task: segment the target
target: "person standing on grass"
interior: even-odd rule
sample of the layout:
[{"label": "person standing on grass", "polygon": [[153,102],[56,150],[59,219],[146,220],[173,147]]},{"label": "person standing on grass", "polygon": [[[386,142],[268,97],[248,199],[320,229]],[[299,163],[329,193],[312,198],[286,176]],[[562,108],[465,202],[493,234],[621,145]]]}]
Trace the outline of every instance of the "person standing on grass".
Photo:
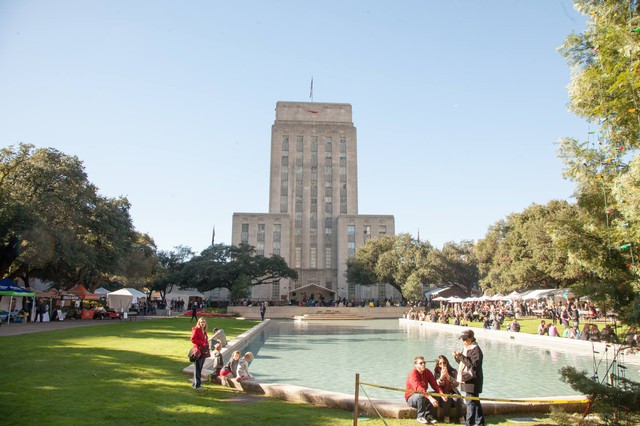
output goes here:
[{"label": "person standing on grass", "polygon": [[[482,391],[483,383],[483,354],[475,339],[473,330],[468,329],[462,332],[460,336],[464,346],[463,351],[453,350],[453,355],[455,359],[460,365],[457,381],[460,383],[460,390],[464,392],[466,396],[478,398]],[[482,407],[479,399],[466,399],[467,408],[465,426],[484,426],[485,424]]]},{"label": "person standing on grass", "polygon": [[196,319],[197,321],[197,303],[195,302],[193,302],[192,307],[192,315],[190,321],[190,322],[194,320],[192,319]]},{"label": "person standing on grass", "polygon": [[192,329],[191,341],[199,356],[194,362],[194,378],[192,386],[197,390],[201,390],[201,376],[203,367],[205,360],[209,353],[207,330],[207,324],[205,319],[201,317],[198,320],[196,325]]}]

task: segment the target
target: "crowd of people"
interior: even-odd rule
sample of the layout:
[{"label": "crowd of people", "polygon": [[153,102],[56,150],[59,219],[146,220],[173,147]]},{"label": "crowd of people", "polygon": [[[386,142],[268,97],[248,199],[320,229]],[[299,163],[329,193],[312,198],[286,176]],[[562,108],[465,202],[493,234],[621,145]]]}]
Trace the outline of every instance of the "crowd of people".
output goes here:
[{"label": "crowd of people", "polygon": [[[418,422],[424,424],[437,424],[437,407],[442,407],[442,416],[445,423],[450,423],[452,415],[452,408],[455,408],[455,414],[461,423],[468,425],[485,425],[482,407],[479,398],[483,385],[483,354],[475,338],[473,330],[462,331],[460,339],[464,345],[462,351],[452,350],[453,357],[460,367],[459,371],[453,367],[445,355],[440,355],[437,359],[432,373],[427,367],[424,357],[419,355],[414,358],[414,365],[407,377],[405,399],[408,405],[416,409]],[[431,386],[432,392],[428,391]]]},{"label": "crowd of people", "polygon": [[526,316],[542,316],[532,314],[539,311],[538,307],[545,307],[542,311],[546,313],[541,320],[537,330],[539,335],[597,342],[618,343],[627,344],[631,351],[638,350],[640,339],[636,327],[631,327],[622,335],[618,336],[616,329],[609,323],[600,325],[592,321],[581,324],[584,319],[593,317],[604,319],[601,315],[593,314],[599,311],[590,303],[586,302],[582,312],[589,312],[585,315],[581,313],[574,303],[553,303],[545,304],[536,302],[507,304],[500,302],[471,302],[446,304],[440,309],[419,308],[413,307],[402,315],[405,319],[466,326],[471,322],[482,322],[485,329],[520,332],[521,326],[517,319]]}]

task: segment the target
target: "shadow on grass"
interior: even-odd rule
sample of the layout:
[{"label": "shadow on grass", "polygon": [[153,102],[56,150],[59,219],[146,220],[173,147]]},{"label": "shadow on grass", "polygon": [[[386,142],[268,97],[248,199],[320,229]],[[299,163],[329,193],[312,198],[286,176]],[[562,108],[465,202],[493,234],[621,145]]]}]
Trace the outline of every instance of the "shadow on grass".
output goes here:
[{"label": "shadow on grass", "polygon": [[[262,399],[255,403],[239,404],[219,401],[236,394],[230,389],[205,383],[206,390],[199,392],[192,389],[187,376],[182,374],[182,369],[187,365],[186,356],[190,331],[186,321],[159,320],[140,322],[136,324],[118,324],[47,332],[3,338],[0,356],[3,360],[3,372],[0,378],[0,410],[3,424],[132,424],[174,424],[208,422],[218,419],[234,425],[277,424],[295,424],[320,425],[348,422],[350,413],[287,403],[278,400]],[[227,325],[223,327],[230,334],[243,332],[253,324],[245,321],[245,328]]]}]

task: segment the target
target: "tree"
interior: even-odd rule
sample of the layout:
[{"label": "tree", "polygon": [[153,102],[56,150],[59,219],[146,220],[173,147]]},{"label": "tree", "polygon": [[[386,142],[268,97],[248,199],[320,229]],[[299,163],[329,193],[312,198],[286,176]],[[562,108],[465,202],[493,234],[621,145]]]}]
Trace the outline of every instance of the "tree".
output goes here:
[{"label": "tree", "polygon": [[297,272],[289,267],[286,262],[281,256],[275,255],[268,257],[256,254],[254,247],[244,244],[233,246],[221,244],[215,244],[202,251],[200,255],[193,257],[185,266],[184,274],[186,286],[195,288],[203,292],[218,288],[226,288],[234,295],[246,295],[250,286],[272,283],[278,283],[282,278],[297,279]]},{"label": "tree", "polygon": [[564,175],[577,184],[576,197],[580,211],[576,218],[569,218],[558,232],[559,240],[567,248],[570,262],[586,271],[586,276],[575,289],[581,294],[588,294],[599,303],[615,307],[626,323],[640,324],[640,285],[634,248],[640,247],[640,212],[637,207],[640,189],[638,149],[640,145],[640,22],[640,5],[639,1],[617,0],[606,1],[582,0],[574,2],[576,9],[590,17],[589,27],[583,33],[569,35],[560,50],[572,68],[572,81],[570,87],[570,109],[578,115],[587,119],[593,125],[587,141],[580,142],[574,138],[565,138],[560,143],[559,153],[565,164]]},{"label": "tree", "polygon": [[576,282],[581,275],[581,270],[577,266],[569,264],[567,247],[557,243],[554,238],[560,227],[557,223],[561,218],[565,219],[574,217],[577,208],[564,201],[551,201],[545,206],[533,204],[522,212],[509,215],[506,219],[499,221],[490,228],[483,240],[477,241],[476,250],[481,278],[480,283],[482,288],[504,293],[536,287],[555,288],[568,286]]},{"label": "tree", "polygon": [[472,290],[478,283],[479,276],[478,267],[478,262],[475,253],[475,245],[471,240],[466,240],[459,243],[451,242],[446,242],[441,250],[435,249],[430,252],[428,258],[429,270],[430,268],[429,280],[433,282],[446,284],[460,288],[470,295]]},{"label": "tree", "polygon": [[159,251],[156,256],[156,262],[150,284],[150,290],[159,292],[163,301],[166,300],[166,294],[171,292],[176,285],[180,287],[187,287],[187,279],[183,272],[187,263],[195,254],[190,247],[184,246],[176,246],[172,251]]},{"label": "tree", "polygon": [[[640,193],[638,149],[640,145],[640,3],[636,0],[576,0],[574,4],[577,10],[590,17],[588,29],[581,34],[571,34],[560,49],[572,68],[572,80],[569,91],[572,111],[588,120],[594,126],[586,142],[580,142],[574,138],[565,138],[560,143],[559,153],[565,164],[564,176],[576,182],[577,214],[562,221],[555,231],[559,244],[567,250],[569,261],[587,272],[574,289],[578,295],[587,294],[601,306],[614,307],[622,320],[629,325],[638,325],[640,321],[640,283],[634,251],[640,241],[640,214],[637,197]],[[589,379],[585,373],[566,367],[560,374],[574,389],[589,395],[590,402],[605,416],[614,413],[615,421],[638,423],[638,383],[624,383],[618,387],[609,387]],[[612,380],[621,379],[612,372]]]},{"label": "tree", "polygon": [[81,161],[76,157],[66,155],[52,148],[35,149],[32,145],[21,144],[17,149],[13,147],[5,148],[0,151],[0,219],[0,272],[1,276],[22,277],[28,285],[30,276],[52,281],[56,287],[68,288],[80,282],[89,287],[103,279],[120,272],[123,257],[127,255],[136,237],[129,213],[130,205],[126,198],[107,198],[99,195],[95,186],[89,182]]},{"label": "tree", "polygon": [[347,264],[346,279],[350,283],[366,286],[380,284],[388,284],[400,292],[403,300],[410,299],[422,299],[423,285],[431,272],[428,262],[428,257],[433,248],[430,243],[416,241],[408,234],[399,234],[395,236],[385,236],[369,240],[358,249],[355,256],[348,259]]}]

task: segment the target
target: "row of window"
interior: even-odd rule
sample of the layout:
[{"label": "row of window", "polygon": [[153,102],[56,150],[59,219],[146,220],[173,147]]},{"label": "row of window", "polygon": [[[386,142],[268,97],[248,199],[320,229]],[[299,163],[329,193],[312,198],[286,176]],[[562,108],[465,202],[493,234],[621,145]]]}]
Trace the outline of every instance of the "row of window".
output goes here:
[{"label": "row of window", "polygon": [[[296,136],[296,152],[304,152],[304,136]],[[331,152],[333,148],[333,137],[325,137],[325,152]],[[289,151],[289,135],[282,135],[282,152]],[[312,152],[318,152],[318,136],[311,136],[311,143],[310,147]],[[340,152],[346,152],[346,137],[340,137]]]}]

